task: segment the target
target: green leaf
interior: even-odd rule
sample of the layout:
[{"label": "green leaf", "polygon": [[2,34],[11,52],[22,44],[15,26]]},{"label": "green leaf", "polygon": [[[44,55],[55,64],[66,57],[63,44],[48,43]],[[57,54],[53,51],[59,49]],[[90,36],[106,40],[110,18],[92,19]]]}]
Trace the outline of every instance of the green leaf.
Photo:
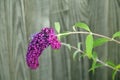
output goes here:
[{"label": "green leaf", "polygon": [[109,66],[115,67],[116,66],[113,62],[109,61],[107,61],[106,64],[111,65]]},{"label": "green leaf", "polygon": [[91,70],[92,70],[93,75],[95,71],[96,61],[93,61]]},{"label": "green leaf", "polygon": [[74,25],[74,26],[84,29],[90,32],[90,30],[87,24],[79,22]]},{"label": "green leaf", "polygon": [[117,70],[115,70],[112,74],[112,80],[115,80],[115,75],[117,74]]},{"label": "green leaf", "polygon": [[88,57],[89,58],[93,57],[92,56],[93,42],[93,38],[92,34],[89,34],[86,38],[86,43],[85,41],[86,45],[86,53]]},{"label": "green leaf", "polygon": [[95,47],[100,46],[109,41],[108,39],[104,38],[97,38],[99,39],[95,39],[93,43],[93,47]]},{"label": "green leaf", "polygon": [[92,55],[92,58],[95,62],[97,58],[97,53],[94,51]]},{"label": "green leaf", "polygon": [[97,62],[95,68],[98,68],[104,66],[102,64],[98,63]]},{"label": "green leaf", "polygon": [[91,70],[94,75],[95,69],[96,69],[103,66],[102,64],[98,63],[95,61],[93,61],[92,66],[89,70],[90,72]]},{"label": "green leaf", "polygon": [[74,61],[76,57],[79,52],[78,50],[74,52],[73,55],[73,59]]},{"label": "green leaf", "polygon": [[60,33],[60,26],[59,22],[55,22],[55,28],[58,33]]},{"label": "green leaf", "polygon": [[112,37],[113,38],[120,37],[120,31],[115,33],[114,33]]},{"label": "green leaf", "polygon": [[119,63],[116,67],[116,69],[120,69],[120,65]]}]

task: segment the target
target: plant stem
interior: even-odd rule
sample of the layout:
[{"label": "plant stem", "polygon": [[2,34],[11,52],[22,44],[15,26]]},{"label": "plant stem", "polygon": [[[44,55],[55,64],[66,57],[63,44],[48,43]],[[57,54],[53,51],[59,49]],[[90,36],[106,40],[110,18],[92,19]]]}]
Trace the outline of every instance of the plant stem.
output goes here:
[{"label": "plant stem", "polygon": [[[68,32],[61,34],[56,35],[59,36],[60,36],[74,34],[91,34],[95,36],[105,38],[109,40],[110,41],[116,42],[116,43],[120,44],[120,41],[114,39],[103,35],[91,32],[79,31],[81,32],[75,31],[77,32]],[[114,70],[116,70],[115,68],[109,65],[97,58],[97,60],[95,60],[103,65],[108,67]],[[79,52],[83,54],[85,52],[81,50],[74,46],[69,46],[72,48],[79,51]],[[65,44],[67,43],[63,43],[61,44],[67,46]],[[116,71],[120,72],[120,70],[118,70]]]},{"label": "plant stem", "polygon": [[[96,61],[107,67],[112,68],[110,69],[117,70],[115,68],[109,65],[97,58]],[[74,46],[69,45],[71,46],[70,47],[78,51],[83,54],[85,53],[85,52],[81,50]],[[62,45],[66,46],[66,43],[62,43]],[[120,72],[120,70],[118,70],[116,71]]]},{"label": "plant stem", "polygon": [[76,31],[78,32],[67,32],[63,34],[59,34],[56,36],[60,36],[73,34],[91,34],[95,36],[105,38],[109,40],[117,43],[120,44],[120,41],[114,39],[103,35],[91,32],[79,31],[81,32]]},{"label": "plant stem", "polygon": [[[105,63],[97,58],[97,62],[98,62],[102,64],[107,67],[112,68],[110,69],[116,70],[115,68]],[[116,71],[120,72],[120,70],[118,70]]]}]

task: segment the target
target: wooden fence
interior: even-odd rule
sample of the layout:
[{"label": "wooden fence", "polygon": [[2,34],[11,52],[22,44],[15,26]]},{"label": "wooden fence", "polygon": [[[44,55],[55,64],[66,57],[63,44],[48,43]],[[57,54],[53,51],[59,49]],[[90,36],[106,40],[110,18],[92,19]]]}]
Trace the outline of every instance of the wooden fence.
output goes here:
[{"label": "wooden fence", "polygon": [[[90,66],[90,61],[86,58],[77,59],[75,62],[72,58],[72,55],[73,51],[74,50],[70,51],[68,49],[63,46],[62,46],[61,50],[57,53],[49,48],[46,49],[40,57],[39,59],[40,63],[40,67],[36,70],[30,70],[27,66],[25,61],[25,57],[28,43],[30,38],[30,35],[36,32],[40,31],[41,28],[48,26],[54,26],[54,22],[60,22],[62,31],[61,32],[72,30],[72,25],[76,23],[77,22],[84,22],[89,25],[93,32],[94,32],[108,36],[110,36],[115,32],[120,30],[120,0],[0,0],[0,80],[112,80],[111,75],[113,74],[112,73],[111,69],[104,67],[100,68],[96,70],[94,75],[93,76],[91,72],[87,72]],[[116,63],[116,64],[120,64],[120,45],[114,43],[110,43],[103,45],[103,46],[96,49],[98,53],[100,59],[104,61],[106,60],[110,60]],[[84,42],[84,36],[82,35],[73,35],[66,38],[65,37],[62,41],[70,44],[76,46],[77,41]],[[116,77],[116,80],[120,80],[120,73],[118,73]]]}]

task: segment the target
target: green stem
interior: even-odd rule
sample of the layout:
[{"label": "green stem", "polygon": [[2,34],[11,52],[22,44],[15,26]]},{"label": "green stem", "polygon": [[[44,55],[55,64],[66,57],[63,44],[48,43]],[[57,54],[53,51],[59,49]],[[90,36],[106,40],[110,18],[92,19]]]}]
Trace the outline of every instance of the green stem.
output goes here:
[{"label": "green stem", "polygon": [[[117,69],[109,65],[97,58],[96,61],[107,67],[111,68],[111,69],[115,70]],[[69,46],[72,48],[78,51],[83,54],[85,53],[85,52],[81,50],[74,46]],[[66,46],[66,43],[62,43],[62,45]],[[118,70],[116,71],[120,72],[120,70]]]},{"label": "green stem", "polygon": [[114,39],[103,35],[91,32],[79,31],[81,32],[67,32],[63,34],[59,34],[56,36],[60,36],[73,34],[91,34],[95,36],[105,38],[109,40],[117,43],[120,44],[120,41]]},{"label": "green stem", "polygon": [[[101,64],[114,70],[115,70],[117,69],[105,63],[97,58],[97,62],[101,63]],[[120,70],[116,70],[119,72],[120,72]]]}]

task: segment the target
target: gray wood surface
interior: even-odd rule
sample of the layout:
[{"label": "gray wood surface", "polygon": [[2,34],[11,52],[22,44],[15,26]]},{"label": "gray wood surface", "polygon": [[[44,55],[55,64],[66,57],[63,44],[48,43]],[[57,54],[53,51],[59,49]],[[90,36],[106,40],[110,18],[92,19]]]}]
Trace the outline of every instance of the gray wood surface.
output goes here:
[{"label": "gray wood surface", "polygon": [[[91,72],[87,72],[91,64],[89,60],[86,58],[77,59],[75,62],[72,58],[72,54],[74,50],[70,51],[66,48],[63,46],[56,54],[56,51],[51,50],[51,47],[47,48],[39,58],[40,64],[39,68],[36,70],[30,70],[27,66],[25,61],[25,57],[28,43],[29,43],[30,35],[36,32],[39,32],[41,28],[46,27],[54,26],[54,22],[58,21],[61,25],[61,32],[72,30],[72,25],[76,23],[77,22],[84,22],[89,25],[93,32],[94,32],[105,35],[110,36],[115,32],[120,30],[120,0],[0,0],[0,80],[112,80],[111,76],[112,70],[104,67],[100,68],[96,70],[94,75],[93,76]],[[102,46],[103,47],[96,48],[97,51],[100,59],[104,61],[109,60],[111,60],[117,64],[120,64],[120,45],[113,43],[109,43]],[[62,41],[70,44],[76,46],[77,42],[84,42],[85,36],[83,35],[72,35],[65,38]],[[116,80],[120,80],[120,73],[118,73],[116,77]],[[83,48],[84,50],[84,45]]]}]

